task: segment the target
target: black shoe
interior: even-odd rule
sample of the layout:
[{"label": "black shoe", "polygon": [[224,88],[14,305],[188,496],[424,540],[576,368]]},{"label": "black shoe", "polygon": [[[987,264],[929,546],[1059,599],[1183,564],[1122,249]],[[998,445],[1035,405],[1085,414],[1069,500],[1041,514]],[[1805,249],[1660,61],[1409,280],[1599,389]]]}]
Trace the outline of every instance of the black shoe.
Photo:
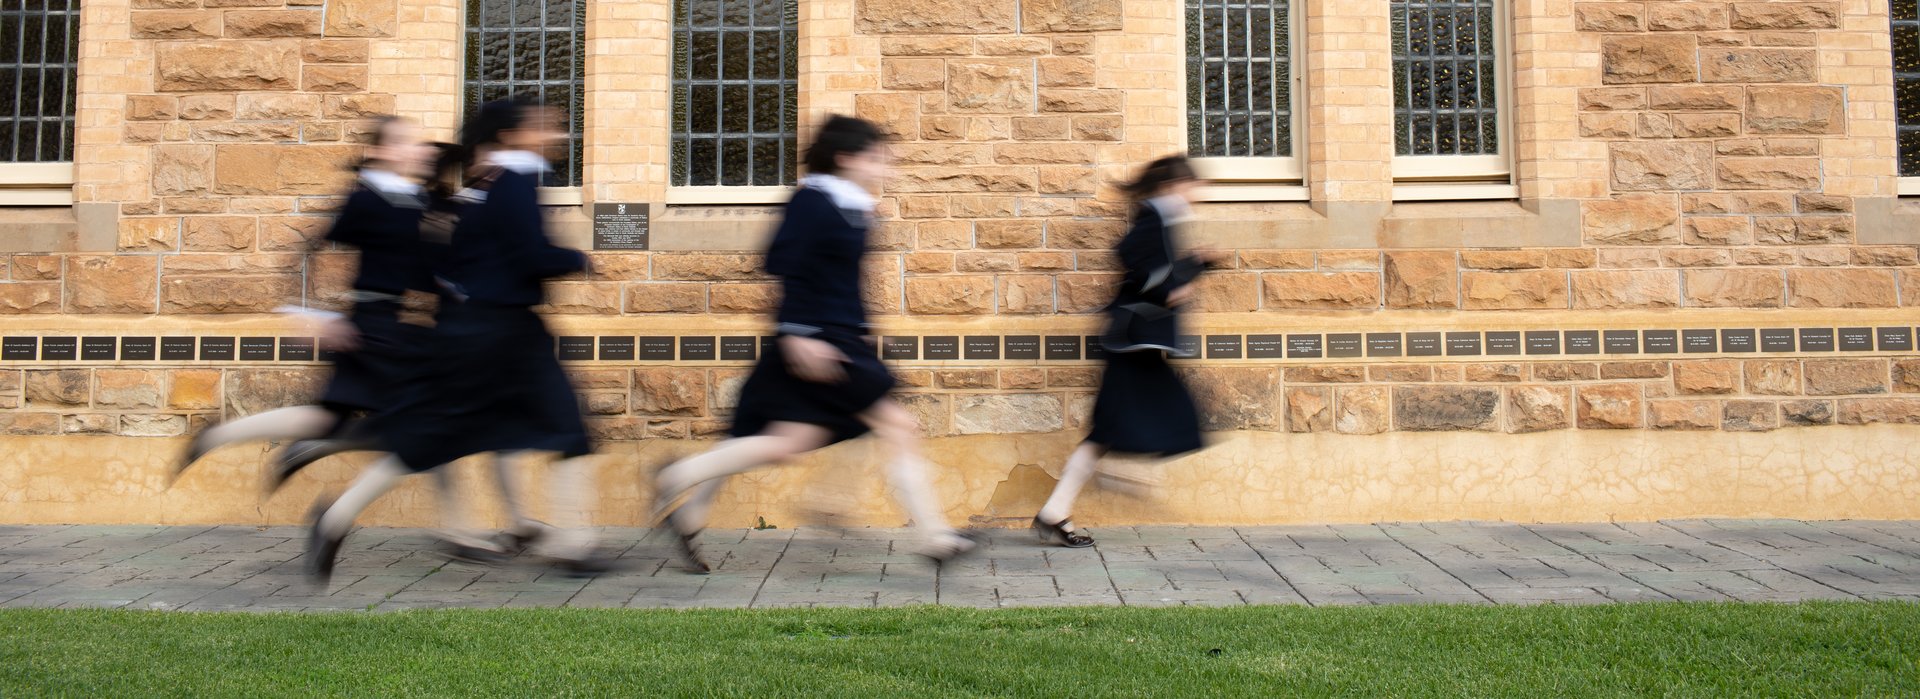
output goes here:
[{"label": "black shoe", "polygon": [[502,552],[484,547],[458,543],[447,541],[444,547],[444,554],[456,561],[487,565],[494,565],[503,563],[510,557]]},{"label": "black shoe", "polygon": [[208,454],[212,450],[206,443],[205,436],[207,428],[202,428],[191,436],[186,447],[179,458],[173,466],[168,483],[169,488],[181,477],[188,468]]},{"label": "black shoe", "polygon": [[700,530],[689,533],[680,532],[672,523],[670,516],[666,524],[672,534],[677,553],[688,570],[696,574],[707,574],[711,572],[711,567],[701,555],[696,543]]},{"label": "black shoe", "polygon": [[510,557],[519,555],[530,549],[534,545],[546,537],[548,528],[544,523],[527,523],[518,527],[502,532],[493,539],[494,543],[498,545],[504,555]]},{"label": "black shoe", "polygon": [[363,449],[365,445],[344,440],[330,439],[309,439],[292,442],[275,457],[268,482],[269,494],[275,493],[282,488],[293,475],[308,466],[332,455]]},{"label": "black shoe", "polygon": [[1064,519],[1056,523],[1046,523],[1037,514],[1032,523],[1032,528],[1042,541],[1054,541],[1068,548],[1086,548],[1094,545],[1094,540],[1091,536],[1072,527],[1071,519]]},{"label": "black shoe", "polygon": [[570,577],[594,577],[614,570],[615,566],[612,558],[595,553],[577,558],[557,558],[553,560],[553,564],[561,573]]},{"label": "black shoe", "polygon": [[968,530],[956,530],[951,533],[960,537],[961,542],[950,548],[926,551],[919,553],[939,566],[975,552],[980,548],[980,543],[983,539],[979,533]]},{"label": "black shoe", "polygon": [[307,570],[310,577],[322,586],[329,583],[334,570],[338,553],[344,542],[345,534],[337,537],[329,537],[324,534],[320,526],[321,516],[333,505],[329,500],[317,505],[313,513],[309,518],[310,525],[309,543],[307,553]]}]

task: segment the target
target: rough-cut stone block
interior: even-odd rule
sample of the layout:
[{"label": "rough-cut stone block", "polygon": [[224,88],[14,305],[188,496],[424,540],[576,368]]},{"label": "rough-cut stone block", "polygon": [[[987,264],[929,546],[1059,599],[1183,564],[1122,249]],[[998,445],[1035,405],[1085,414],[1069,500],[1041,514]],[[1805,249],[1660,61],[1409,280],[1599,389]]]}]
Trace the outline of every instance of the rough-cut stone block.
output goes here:
[{"label": "rough-cut stone block", "polygon": [[1688,219],[1686,227],[1686,242],[1691,245],[1730,246],[1752,244],[1754,237],[1751,220],[1743,216],[1721,216],[1719,217],[1698,217]]},{"label": "rough-cut stone block", "polygon": [[1285,392],[1285,400],[1287,411],[1287,430],[1296,433],[1323,432],[1333,430],[1333,401],[1331,389],[1324,387],[1288,387]]},{"label": "rough-cut stone block", "polygon": [[1565,308],[1568,304],[1568,272],[1556,270],[1535,270],[1510,272],[1485,272],[1473,271],[1461,273],[1461,282],[1463,307],[1470,310]]},{"label": "rough-cut stone block", "polygon": [[1814,400],[1783,401],[1780,405],[1781,416],[1786,424],[1799,425],[1822,425],[1833,424],[1835,418],[1834,401]]},{"label": "rough-cut stone block", "polygon": [[1569,428],[1571,426],[1570,405],[1571,389],[1564,387],[1534,386],[1517,386],[1506,389],[1507,410],[1505,431],[1511,433],[1526,433]]},{"label": "rough-cut stone block", "polygon": [[230,38],[308,37],[321,35],[322,10],[235,10],[224,13],[225,35]]},{"label": "rough-cut stone block", "polygon": [[1582,270],[1572,272],[1572,302],[1574,308],[1589,309],[1665,308],[1677,307],[1680,302],[1680,275],[1672,270]]},{"label": "rough-cut stone block", "polygon": [[1001,312],[1012,314],[1039,314],[1055,312],[1055,301],[1053,277],[1046,275],[1007,275],[1000,278],[999,303]]},{"label": "rough-cut stone block", "polygon": [[1739,111],[1743,105],[1743,90],[1735,86],[1718,86],[1686,85],[1682,86],[1656,86],[1649,89],[1649,106],[1653,109],[1665,111]]},{"label": "rough-cut stone block", "polygon": [[1277,430],[1281,428],[1280,405],[1273,399],[1280,394],[1279,371],[1273,368],[1243,368],[1210,367],[1180,370],[1193,393],[1200,410],[1202,428],[1210,431],[1233,430]]},{"label": "rough-cut stone block", "polygon": [[1611,144],[1612,180],[1615,189],[1621,191],[1670,190],[1692,190],[1711,189],[1712,183],[1713,147],[1707,143],[1646,143],[1624,142]]},{"label": "rough-cut stone block", "polygon": [[1022,0],[1021,5],[1021,31],[1035,33],[1064,32],[1116,31],[1122,29],[1122,0]]},{"label": "rough-cut stone block", "polygon": [[1741,119],[1737,114],[1706,113],[1702,114],[1675,114],[1671,118],[1673,136],[1681,138],[1723,138],[1738,135],[1741,131]]},{"label": "rough-cut stone block", "polygon": [[154,218],[140,217],[138,218],[122,218],[119,222],[117,232],[117,250],[124,252],[151,251],[172,251],[177,249],[179,234],[179,217]]},{"label": "rough-cut stone block", "polygon": [[221,18],[219,12],[202,10],[162,10],[158,11],[136,11],[131,14],[131,36],[136,39],[210,39],[221,37]]},{"label": "rough-cut stone block", "polygon": [[1648,29],[1655,31],[1682,31],[1695,32],[1727,29],[1729,21],[1728,9],[1722,4],[1705,2],[1663,2],[1649,3],[1647,18]]},{"label": "rough-cut stone block", "polygon": [[1531,367],[1533,380],[1557,382],[1595,380],[1598,376],[1598,368],[1596,364],[1576,362],[1543,362],[1535,364]]},{"label": "rough-cut stone block", "polygon": [[1798,308],[1861,308],[1892,307],[1898,305],[1899,298],[1895,283],[1894,273],[1890,270],[1872,269],[1840,269],[1805,268],[1788,270],[1788,285],[1792,299],[1790,306]]},{"label": "rough-cut stone block", "polygon": [[309,65],[302,71],[302,89],[309,92],[359,92],[367,89],[369,81],[368,67],[363,65]]},{"label": "rough-cut stone block", "polygon": [[1496,382],[1509,383],[1524,380],[1525,372],[1523,365],[1510,363],[1500,363],[1498,364],[1472,364],[1467,366],[1464,374],[1465,380],[1472,382]]},{"label": "rough-cut stone block", "polygon": [[87,313],[150,314],[156,311],[157,260],[149,256],[130,256],[86,255],[69,258],[66,289],[66,308],[69,312]]},{"label": "rough-cut stone block", "polygon": [[122,409],[151,409],[160,407],[162,399],[162,375],[160,371],[132,369],[102,369],[95,372],[93,397],[96,407]]},{"label": "rough-cut stone block", "polygon": [[1118,280],[1117,276],[1102,274],[1061,274],[1056,277],[1056,287],[1058,311],[1062,313],[1086,313],[1093,312],[1105,307],[1113,298]]},{"label": "rough-cut stone block", "polygon": [[1920,399],[1906,398],[1879,398],[1877,399],[1852,399],[1839,401],[1838,423],[1845,425],[1859,425],[1880,423],[1893,424],[1920,424]]},{"label": "rough-cut stone block", "polygon": [[665,368],[647,368],[632,370],[631,407],[634,414],[652,416],[701,416],[706,414],[707,402],[707,372],[701,369]]},{"label": "rough-cut stone block", "polygon": [[1454,308],[1457,304],[1457,266],[1454,253],[1442,251],[1398,251],[1385,253],[1384,267],[1387,307],[1421,309]]},{"label": "rough-cut stone block", "polygon": [[1077,57],[1048,57],[1037,59],[1038,73],[1038,84],[1043,87],[1092,87],[1095,83],[1096,64],[1091,58]]},{"label": "rough-cut stone block", "polygon": [[[236,98],[235,94],[208,94],[206,95],[188,95],[180,97],[180,119],[192,121],[231,119],[234,115]],[[293,71],[289,71],[286,86],[291,88]]]},{"label": "rough-cut stone block", "polygon": [[952,421],[956,434],[991,434],[1046,433],[1059,431],[1065,427],[1064,405],[1060,397],[1052,394],[985,394],[954,396]]},{"label": "rough-cut stone block", "polygon": [[27,405],[31,407],[85,407],[90,401],[90,371],[83,369],[61,369],[57,370],[27,370],[24,377],[24,394]]},{"label": "rough-cut stone block", "polygon": [[1741,367],[1739,362],[1731,360],[1676,361],[1672,366],[1674,387],[1678,393],[1688,395],[1711,394],[1727,394],[1737,392],[1740,386]]},{"label": "rough-cut stone block", "polygon": [[1779,271],[1762,269],[1688,269],[1683,272],[1688,306],[1697,307],[1736,307],[1753,308],[1778,307],[1784,304],[1786,287],[1784,276]]},{"label": "rough-cut stone block", "polygon": [[1674,201],[1670,196],[1635,195],[1615,199],[1584,202],[1582,206],[1582,217],[1585,240],[1590,244],[1603,245],[1648,245],[1680,243],[1680,234],[1677,227],[1678,215]]},{"label": "rough-cut stone block", "polygon": [[386,37],[393,36],[396,26],[398,0],[326,0],[325,35],[329,37]]},{"label": "rough-cut stone block", "polygon": [[1644,27],[1645,7],[1638,3],[1604,2],[1582,2],[1575,5],[1575,19],[1577,28],[1582,31],[1603,32],[1638,32]]},{"label": "rough-cut stone block", "polygon": [[183,145],[167,144],[154,147],[153,188],[155,194],[166,196],[204,193],[213,185],[214,147],[205,145]]},{"label": "rough-cut stone block", "polygon": [[1392,416],[1389,390],[1385,387],[1360,387],[1356,388],[1340,388],[1336,390],[1337,413],[1334,419],[1334,430],[1346,434],[1378,434],[1392,429]]},{"label": "rough-cut stone block", "polygon": [[1631,138],[1635,135],[1636,115],[1628,113],[1599,112],[1601,113],[1584,113],[1580,115],[1580,135],[1584,138],[1598,138],[1614,139]]},{"label": "rough-cut stone block", "polygon": [[906,141],[917,139],[920,133],[920,101],[918,95],[906,93],[873,93],[855,95],[855,115],[875,123],[884,134]]},{"label": "rough-cut stone block", "polygon": [[313,94],[291,93],[250,93],[238,95],[237,108],[238,118],[248,120],[286,120],[315,118],[319,116],[322,103],[322,96]]},{"label": "rough-cut stone block", "polygon": [[1729,400],[1724,404],[1722,428],[1728,431],[1740,431],[1747,432],[1768,431],[1780,427],[1779,407],[1776,403],[1769,401],[1757,401]]},{"label": "rough-cut stone block", "polygon": [[1046,88],[1039,90],[1040,109],[1044,112],[1057,113],[1085,113],[1116,112],[1121,111],[1123,91],[1114,90]]},{"label": "rough-cut stone block", "polygon": [[161,309],[163,313],[184,314],[266,313],[277,307],[298,299],[299,283],[293,276],[212,276],[168,277],[161,281]]},{"label": "rough-cut stone block", "polygon": [[1889,367],[1886,359],[1818,359],[1804,362],[1806,395],[1825,396],[1887,393],[1889,389]]},{"label": "rough-cut stone block", "polygon": [[1695,38],[1691,36],[1671,35],[1608,36],[1602,43],[1603,81],[1608,84],[1661,83],[1691,82],[1695,80],[1698,70]]},{"label": "rough-cut stone block", "polygon": [[1074,140],[1110,142],[1123,140],[1125,119],[1116,115],[1087,115],[1072,117],[1073,135]]},{"label": "rough-cut stone block", "polygon": [[222,372],[217,370],[191,369],[173,370],[169,384],[166,407],[179,410],[216,410],[222,405]]},{"label": "rough-cut stone block", "polygon": [[1717,170],[1720,186],[1729,189],[1799,190],[1817,190],[1820,186],[1820,160],[1812,158],[1722,158],[1717,163]]},{"label": "rough-cut stone block", "polygon": [[256,219],[249,217],[197,216],[187,218],[182,238],[183,250],[205,252],[228,252],[249,250],[253,246],[257,231]]},{"label": "rough-cut stone block", "polygon": [[330,119],[372,119],[395,112],[395,97],[390,94],[326,94],[323,115]]},{"label": "rough-cut stone block", "polygon": [[56,281],[49,282],[8,282],[0,283],[0,315],[43,314],[51,314],[61,312],[61,283]]},{"label": "rough-cut stone block", "polygon": [[1845,95],[1840,87],[1802,87],[1766,86],[1748,88],[1747,93],[1746,124],[1753,133],[1766,134],[1843,134],[1846,130]]},{"label": "rough-cut stone block", "polygon": [[359,154],[360,147],[348,145],[273,145],[231,144],[216,146],[214,188],[215,193],[234,195],[278,195],[331,194],[342,190],[351,175],[346,166]]},{"label": "rough-cut stone block", "polygon": [[1049,221],[1047,225],[1047,243],[1049,248],[1084,250],[1111,250],[1126,232],[1125,223],[1118,221]]},{"label": "rough-cut stone block", "polygon": [[1735,29],[1787,30],[1796,29],[1831,29],[1839,26],[1839,2],[1740,2],[1733,4],[1731,26]]},{"label": "rough-cut stone block", "polygon": [[369,53],[369,42],[363,39],[322,39],[302,42],[302,59],[308,63],[364,63],[368,61]]},{"label": "rough-cut stone block", "polygon": [[1701,50],[1700,69],[1701,81],[1711,83],[1771,83],[1816,82],[1818,64],[1814,49],[1780,48],[1715,48]]},{"label": "rough-cut stone block", "polygon": [[255,414],[279,408],[310,404],[316,398],[323,372],[305,369],[247,369],[227,371],[224,392],[225,408],[229,419]]},{"label": "rough-cut stone block", "polygon": [[[780,295],[778,284],[768,283],[728,283],[710,285],[708,289],[708,310],[713,313],[746,314],[770,313],[776,309]],[[880,303],[887,300],[875,295],[868,300],[873,303]],[[885,281],[881,278],[869,278],[869,285]]]},{"label": "rough-cut stone block", "polygon": [[887,89],[916,91],[939,90],[944,88],[947,75],[944,61],[936,58],[889,58],[882,61],[882,86]]},{"label": "rough-cut stone block", "polygon": [[982,248],[1003,249],[1037,248],[1041,246],[1045,235],[1045,229],[1042,221],[1028,220],[1012,220],[1008,221],[982,221],[975,224],[975,244]]},{"label": "rough-cut stone block", "polygon": [[1395,388],[1393,400],[1396,426],[1405,431],[1489,430],[1496,429],[1496,417],[1501,398],[1501,391],[1496,388],[1486,388],[1455,386],[1401,386]]},{"label": "rough-cut stone block", "polygon": [[863,32],[881,34],[1001,34],[1014,32],[1018,22],[1019,6],[1017,0],[985,0],[960,4],[928,3],[917,0],[860,0],[856,14],[857,25]]},{"label": "rough-cut stone block", "polygon": [[922,37],[883,38],[879,46],[882,56],[965,56],[973,53],[973,41],[967,36],[924,36]]},{"label": "rough-cut stone block", "polygon": [[1720,406],[1715,401],[1701,400],[1651,400],[1648,404],[1651,428],[1663,430],[1716,430],[1721,424]]},{"label": "rough-cut stone block", "polygon": [[962,315],[990,313],[995,306],[995,284],[992,276],[945,276],[941,277],[915,277],[906,280],[905,297],[909,313],[934,315]]},{"label": "rough-cut stone block", "polygon": [[1746,393],[1760,395],[1800,395],[1800,363],[1792,360],[1749,360],[1744,363]]},{"label": "rough-cut stone block", "polygon": [[158,89],[167,92],[219,92],[253,90],[292,90],[300,72],[299,43],[294,41],[270,40],[263,41],[163,42],[156,45],[155,65],[158,69]]},{"label": "rough-cut stone block", "polygon": [[1648,89],[1643,87],[1608,87],[1606,88],[1584,88],[1578,91],[1579,108],[1585,111],[1603,111],[1636,110],[1647,108],[1648,103]]},{"label": "rough-cut stone block", "polygon": [[1276,272],[1261,274],[1266,307],[1270,309],[1294,308],[1299,309],[1376,309],[1380,302],[1380,275],[1372,272]]},{"label": "rough-cut stone block", "polygon": [[644,283],[628,285],[626,289],[625,312],[630,313],[699,313],[707,310],[707,290],[704,284],[686,282],[670,283]]},{"label": "rough-cut stone block", "polygon": [[1643,423],[1641,390],[1636,384],[1602,384],[1581,386],[1576,390],[1577,406],[1577,424],[1582,429],[1627,429],[1640,427]]},{"label": "rough-cut stone block", "polygon": [[1032,168],[995,167],[969,167],[965,168],[946,168],[906,171],[898,174],[889,183],[889,191],[905,193],[1023,192],[1035,191],[1034,173]]}]

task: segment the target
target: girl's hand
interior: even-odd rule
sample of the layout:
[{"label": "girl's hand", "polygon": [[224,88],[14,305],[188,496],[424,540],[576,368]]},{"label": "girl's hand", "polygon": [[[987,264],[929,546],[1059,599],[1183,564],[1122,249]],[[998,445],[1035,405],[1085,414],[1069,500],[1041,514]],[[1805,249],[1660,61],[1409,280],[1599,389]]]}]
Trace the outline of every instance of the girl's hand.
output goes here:
[{"label": "girl's hand", "polygon": [[1232,253],[1211,248],[1198,248],[1191,251],[1191,255],[1202,264],[1210,266],[1219,265],[1232,259]]},{"label": "girl's hand", "polygon": [[779,339],[780,347],[788,362],[789,371],[801,379],[816,383],[838,383],[846,379],[844,365],[848,360],[844,354],[830,344],[821,340],[783,334]]},{"label": "girl's hand", "polygon": [[1168,294],[1168,306],[1170,307],[1183,305],[1191,299],[1193,286],[1191,284],[1178,287]]}]

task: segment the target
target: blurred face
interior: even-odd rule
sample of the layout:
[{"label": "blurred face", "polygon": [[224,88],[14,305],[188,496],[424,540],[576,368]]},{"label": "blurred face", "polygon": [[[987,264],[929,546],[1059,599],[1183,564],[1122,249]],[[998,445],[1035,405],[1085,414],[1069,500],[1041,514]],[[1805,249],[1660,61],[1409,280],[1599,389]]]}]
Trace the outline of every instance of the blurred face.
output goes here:
[{"label": "blurred face", "polygon": [[1206,185],[1205,181],[1198,179],[1184,179],[1170,182],[1162,188],[1162,194],[1176,196],[1190,204],[1195,203],[1198,199],[1199,189]]},{"label": "blurred face", "polygon": [[529,111],[528,118],[521,128],[501,133],[502,145],[509,150],[522,150],[537,153],[549,159],[559,154],[559,150],[568,139],[567,134],[557,128],[557,115],[553,109],[543,106],[533,108]]},{"label": "blurred face", "polygon": [[838,176],[869,190],[878,190],[886,178],[889,170],[887,149],[882,145],[876,145],[866,150],[852,154],[845,154],[838,156],[839,171]]},{"label": "blurred face", "polygon": [[381,144],[369,147],[367,155],[379,167],[407,177],[424,177],[429,173],[434,152],[431,146],[421,140],[418,127],[408,120],[394,120],[385,125]]}]

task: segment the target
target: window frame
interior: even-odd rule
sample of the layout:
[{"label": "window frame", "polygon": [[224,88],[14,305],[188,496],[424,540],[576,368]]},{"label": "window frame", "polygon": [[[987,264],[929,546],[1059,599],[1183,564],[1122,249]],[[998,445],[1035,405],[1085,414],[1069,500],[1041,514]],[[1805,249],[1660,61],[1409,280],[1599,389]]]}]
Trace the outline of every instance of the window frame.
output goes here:
[{"label": "window frame", "polygon": [[[1920,175],[1899,175],[1902,157],[1899,147],[1900,136],[1899,99],[1899,86],[1901,72],[1898,67],[1898,42],[1895,36],[1896,22],[1911,21],[1899,19],[1896,11],[1889,7],[1889,58],[1892,63],[1894,76],[1893,81],[1894,97],[1895,149],[1896,196],[1903,197],[1920,196]],[[1895,3],[1906,2],[1910,3],[1914,0],[1891,0]]]},{"label": "window frame", "polygon": [[[673,96],[678,84],[675,61],[679,60],[677,43],[682,33],[679,17],[670,5],[668,22],[667,85],[668,109],[665,124],[666,180],[664,184],[664,204],[671,206],[763,206],[784,204],[798,187],[805,134],[801,126],[806,117],[802,106],[806,101],[806,81],[801,70],[806,18],[802,0],[781,0],[794,3],[794,24],[784,30],[792,33],[794,43],[792,55],[785,57],[791,62],[789,75],[784,81],[793,89],[796,111],[791,138],[790,168],[795,182],[783,185],[675,185],[673,172],[675,144],[681,137]],[[762,27],[750,24],[745,31],[760,31]],[[739,2],[743,0],[721,0],[725,2]]]},{"label": "window frame", "polygon": [[[569,135],[580,143],[579,165],[580,183],[568,186],[551,186],[541,185],[538,189],[539,203],[544,206],[583,206],[585,199],[584,191],[589,184],[587,177],[591,149],[587,147],[588,115],[590,109],[586,98],[587,78],[589,0],[566,0],[574,4],[575,32],[578,36],[575,52],[578,88],[575,97],[581,101],[581,107],[578,120],[579,133]],[[465,46],[472,28],[468,20],[470,4],[484,0],[463,0],[458,15],[461,46],[458,52],[458,61],[460,121],[464,122],[469,117],[468,109],[474,106],[467,103],[468,84],[468,53]],[[545,25],[541,26],[542,35],[546,32]],[[571,104],[565,108],[570,112]]]},{"label": "window frame", "polygon": [[1492,155],[1393,155],[1391,164],[1395,200],[1413,200],[1514,198],[1514,166],[1511,120],[1513,92],[1511,3],[1493,0],[1494,35],[1495,125],[1499,151]]},{"label": "window frame", "polygon": [[70,206],[74,203],[75,165],[70,161],[50,162],[12,162],[0,163],[0,206]]},{"label": "window frame", "polygon": [[[1301,31],[1305,26],[1302,3],[1297,0],[1284,0],[1287,12],[1287,62],[1289,69],[1289,156],[1189,156],[1197,174],[1215,184],[1207,188],[1206,195],[1210,201],[1299,201],[1307,199],[1305,166],[1311,139],[1301,138],[1308,127],[1304,106],[1303,36]],[[1194,50],[1186,40],[1186,0],[1180,0],[1182,100],[1178,129],[1184,141],[1188,141],[1191,106],[1186,101],[1188,72],[1185,68]],[[1193,144],[1185,142],[1186,151],[1191,155]]]}]

